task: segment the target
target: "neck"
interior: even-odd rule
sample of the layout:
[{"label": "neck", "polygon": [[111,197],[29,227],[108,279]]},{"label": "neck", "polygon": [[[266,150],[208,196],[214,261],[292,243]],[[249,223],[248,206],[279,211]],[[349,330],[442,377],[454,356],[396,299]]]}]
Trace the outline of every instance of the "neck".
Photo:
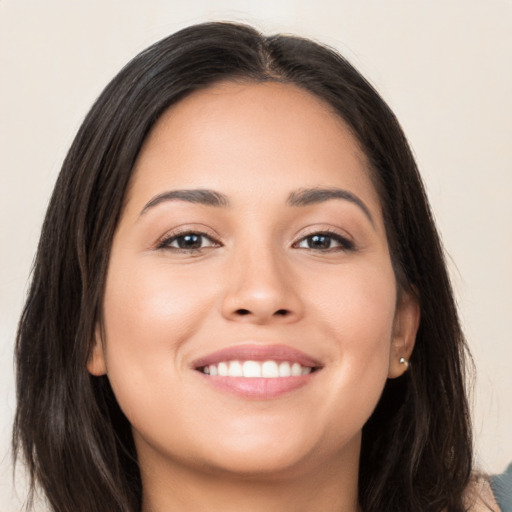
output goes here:
[{"label": "neck", "polygon": [[281,512],[286,509],[296,512],[360,512],[358,505],[357,484],[359,448],[347,460],[344,456],[342,461],[335,457],[316,466],[311,466],[308,470],[288,471],[277,474],[245,475],[194,467],[173,461],[140,460],[143,489],[143,503],[142,512],[161,512],[172,510],[200,511],[205,510],[221,510],[225,512],[262,512]]}]

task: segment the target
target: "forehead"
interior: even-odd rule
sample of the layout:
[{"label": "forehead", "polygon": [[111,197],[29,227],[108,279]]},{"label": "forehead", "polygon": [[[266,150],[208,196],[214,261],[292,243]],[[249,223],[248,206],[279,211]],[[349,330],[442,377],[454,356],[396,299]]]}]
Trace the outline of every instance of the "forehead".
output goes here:
[{"label": "forehead", "polygon": [[269,187],[274,192],[288,195],[291,189],[328,186],[340,186],[366,196],[367,200],[378,203],[379,199],[372,183],[367,159],[358,142],[340,116],[335,113],[330,105],[312,94],[294,85],[281,83],[223,82],[192,94],[167,110],[154,126],[142,148],[135,166],[130,195],[135,191],[147,197],[167,188],[213,188],[231,196],[258,195],[263,199],[268,197]]}]

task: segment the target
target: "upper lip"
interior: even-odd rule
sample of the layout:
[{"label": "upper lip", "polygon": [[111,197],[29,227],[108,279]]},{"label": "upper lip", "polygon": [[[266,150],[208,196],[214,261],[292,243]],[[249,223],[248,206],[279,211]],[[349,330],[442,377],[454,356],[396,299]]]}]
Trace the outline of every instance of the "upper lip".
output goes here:
[{"label": "upper lip", "polygon": [[240,360],[267,361],[268,360],[279,361],[298,362],[301,366],[310,367],[321,367],[322,365],[320,361],[299,350],[289,346],[280,344],[265,345],[257,344],[244,344],[224,348],[209,354],[194,361],[192,365],[195,369],[216,364],[223,361]]}]

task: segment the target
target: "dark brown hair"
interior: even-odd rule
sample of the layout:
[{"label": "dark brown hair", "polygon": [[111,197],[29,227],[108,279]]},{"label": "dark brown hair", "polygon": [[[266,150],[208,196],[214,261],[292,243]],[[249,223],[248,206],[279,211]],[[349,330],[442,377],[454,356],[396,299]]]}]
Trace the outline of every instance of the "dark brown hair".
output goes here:
[{"label": "dark brown hair", "polygon": [[364,427],[359,482],[359,499],[364,512],[463,511],[462,495],[471,473],[472,453],[464,370],[465,346],[440,243],[417,168],[404,135],[393,113],[372,87],[339,53],[309,40],[281,35],[266,37],[248,26],[226,23],[211,23],[189,27],[155,44],[132,60],[108,85],[86,117],[65,160],[46,215],[34,267],[32,283],[19,327],[16,349],[18,402],[13,437],[14,455],[22,453],[30,474],[33,489],[40,486],[54,512],[139,512],[142,489],[130,425],[119,408],[106,377],[93,377],[85,370],[96,325],[101,321],[103,292],[111,245],[136,157],[154,123],[168,107],[194,91],[223,80],[278,81],[297,85],[329,103],[354,133],[371,163],[372,178],[380,194],[392,258],[399,285],[417,295],[421,308],[421,320],[409,372],[401,378],[388,382],[377,408]]}]

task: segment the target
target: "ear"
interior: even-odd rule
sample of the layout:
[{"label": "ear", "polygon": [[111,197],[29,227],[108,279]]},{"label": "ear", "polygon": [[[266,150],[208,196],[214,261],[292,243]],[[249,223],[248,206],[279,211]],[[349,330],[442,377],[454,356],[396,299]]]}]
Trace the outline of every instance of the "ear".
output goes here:
[{"label": "ear", "polygon": [[[413,351],[417,332],[420,320],[420,309],[418,300],[413,292],[401,290],[395,314],[393,329],[393,336],[391,345],[388,378],[396,378],[400,376],[407,370],[408,362]],[[406,362],[400,362],[401,360]]]},{"label": "ear", "polygon": [[95,330],[95,337],[93,345],[92,345],[87,363],[87,369],[91,375],[96,376],[101,376],[107,373],[106,361],[105,357],[103,340],[101,334],[101,329],[98,325]]}]

